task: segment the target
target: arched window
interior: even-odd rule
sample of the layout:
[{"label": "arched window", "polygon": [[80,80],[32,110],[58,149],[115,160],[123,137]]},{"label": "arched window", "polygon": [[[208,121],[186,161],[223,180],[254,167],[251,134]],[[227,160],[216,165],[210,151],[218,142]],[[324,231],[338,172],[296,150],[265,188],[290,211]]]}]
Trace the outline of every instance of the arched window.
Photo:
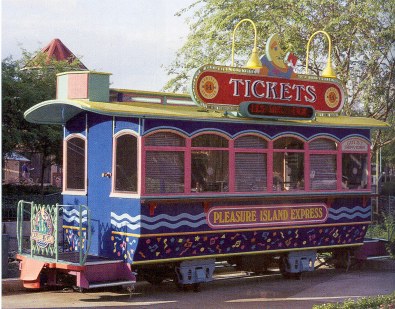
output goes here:
[{"label": "arched window", "polygon": [[255,135],[245,135],[236,139],[234,144],[235,152],[235,190],[238,192],[254,192],[267,190],[267,141],[260,137]]},{"label": "arched window", "polygon": [[368,189],[369,181],[369,155],[370,145],[365,140],[358,138],[350,138],[342,142],[342,188],[345,190],[355,190]]},{"label": "arched window", "polygon": [[127,192],[136,193],[138,185],[138,173],[137,164],[138,156],[137,137],[131,134],[121,134],[115,138],[115,142],[114,181],[113,185],[114,187],[114,192]]},{"label": "arched window", "polygon": [[337,150],[338,146],[336,142],[326,138],[317,138],[309,143],[310,157],[310,190],[337,190]]},{"label": "arched window", "polygon": [[229,192],[229,152],[228,147],[229,143],[227,139],[221,136],[214,134],[202,134],[192,139],[191,162],[191,188],[192,192]]},{"label": "arched window", "polygon": [[145,144],[145,194],[155,194],[159,193],[163,194],[170,193],[183,193],[185,177],[184,173],[185,151],[185,138],[175,133],[165,131],[167,132],[158,132],[145,137],[144,146]]},{"label": "arched window", "polygon": [[72,136],[66,140],[65,155],[65,191],[86,191],[86,143],[84,138],[80,136]]},{"label": "arched window", "polygon": [[304,190],[304,142],[294,137],[286,137],[282,137],[274,141],[273,146],[273,190],[278,191],[287,190],[285,191],[298,190]]}]

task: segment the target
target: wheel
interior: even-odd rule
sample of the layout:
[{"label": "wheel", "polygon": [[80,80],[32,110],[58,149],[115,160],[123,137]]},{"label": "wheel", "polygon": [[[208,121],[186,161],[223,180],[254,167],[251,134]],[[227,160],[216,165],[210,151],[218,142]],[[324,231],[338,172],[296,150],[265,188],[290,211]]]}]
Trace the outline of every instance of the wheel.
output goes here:
[{"label": "wheel", "polygon": [[279,260],[279,268],[280,272],[285,279],[290,279],[291,277],[291,273],[285,270],[288,268],[286,267],[288,262],[287,261],[287,256],[281,256]]},{"label": "wheel", "polygon": [[351,265],[351,254],[350,250],[340,250],[338,251],[334,251],[333,253],[334,267],[337,269],[346,269],[346,271],[348,271]]},{"label": "wheel", "polygon": [[153,285],[160,285],[164,280],[164,278],[162,276],[153,274],[145,274],[144,277],[144,279],[148,282]]},{"label": "wheel", "polygon": [[174,273],[173,281],[175,285],[176,286],[178,291],[183,291],[185,286],[179,282],[179,279],[177,273]]},{"label": "wheel", "polygon": [[194,283],[193,286],[193,291],[196,292],[200,292],[200,283]]},{"label": "wheel", "polygon": [[153,285],[160,285],[163,281],[165,279],[159,278],[146,278],[146,281]]},{"label": "wheel", "polygon": [[73,285],[72,287],[74,291],[81,293],[85,292],[84,291],[84,288],[77,286]]}]

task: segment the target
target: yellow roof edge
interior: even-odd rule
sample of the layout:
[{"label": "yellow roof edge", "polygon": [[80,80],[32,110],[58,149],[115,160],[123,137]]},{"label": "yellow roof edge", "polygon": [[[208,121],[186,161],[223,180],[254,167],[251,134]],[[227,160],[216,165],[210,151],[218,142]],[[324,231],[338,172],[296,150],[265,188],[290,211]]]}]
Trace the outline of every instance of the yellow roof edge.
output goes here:
[{"label": "yellow roof edge", "polygon": [[[370,118],[362,117],[336,116],[338,117],[317,116],[314,120],[283,120],[252,118],[243,117],[234,113],[229,113],[225,114],[223,111],[211,110],[207,110],[199,106],[189,105],[163,105],[165,104],[135,102],[131,103],[107,102],[95,102],[83,100],[51,100],[42,102],[34,106],[25,112],[25,118],[34,123],[54,123],[61,124],[67,122],[70,117],[82,111],[85,111],[112,116],[151,118],[187,120],[233,122],[240,123],[299,126],[349,128],[362,128],[371,129],[375,128],[382,129],[390,128],[390,125],[382,121]],[[59,107],[67,112],[60,112]],[[65,114],[68,115],[65,119]]]},{"label": "yellow roof edge", "polygon": [[58,76],[72,74],[90,74],[107,75],[112,75],[112,73],[106,72],[101,72],[90,70],[79,70],[75,71],[68,71],[55,74]]},{"label": "yellow roof edge", "polygon": [[132,89],[114,88],[110,88],[110,90],[116,91],[124,93],[131,93],[148,94],[164,96],[181,97],[185,98],[189,98],[192,100],[191,96],[189,94],[175,93],[166,92],[156,91],[137,90]]}]

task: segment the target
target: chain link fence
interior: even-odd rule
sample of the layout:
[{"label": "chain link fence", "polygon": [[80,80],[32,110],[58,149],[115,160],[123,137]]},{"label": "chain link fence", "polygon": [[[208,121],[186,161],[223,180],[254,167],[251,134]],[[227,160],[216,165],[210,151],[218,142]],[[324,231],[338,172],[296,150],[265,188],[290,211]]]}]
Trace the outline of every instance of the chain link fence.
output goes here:
[{"label": "chain link fence", "polygon": [[[54,205],[58,203],[61,204],[62,202],[62,198],[61,193],[52,193],[54,194],[42,195],[2,195],[2,222],[17,221],[17,205],[20,200],[31,201],[38,204],[45,204]],[[30,220],[30,213],[26,212],[24,214],[24,220]]]}]

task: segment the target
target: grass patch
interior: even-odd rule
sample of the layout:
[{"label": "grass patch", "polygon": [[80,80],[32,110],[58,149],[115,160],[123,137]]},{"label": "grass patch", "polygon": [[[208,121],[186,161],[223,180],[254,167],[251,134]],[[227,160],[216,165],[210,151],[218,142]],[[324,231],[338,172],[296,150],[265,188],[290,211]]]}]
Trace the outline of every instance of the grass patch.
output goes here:
[{"label": "grass patch", "polygon": [[314,305],[312,309],[377,309],[395,309],[395,291],[391,294],[387,295],[381,295],[373,297],[364,297],[356,300],[348,299],[341,303],[331,303],[319,305]]}]

